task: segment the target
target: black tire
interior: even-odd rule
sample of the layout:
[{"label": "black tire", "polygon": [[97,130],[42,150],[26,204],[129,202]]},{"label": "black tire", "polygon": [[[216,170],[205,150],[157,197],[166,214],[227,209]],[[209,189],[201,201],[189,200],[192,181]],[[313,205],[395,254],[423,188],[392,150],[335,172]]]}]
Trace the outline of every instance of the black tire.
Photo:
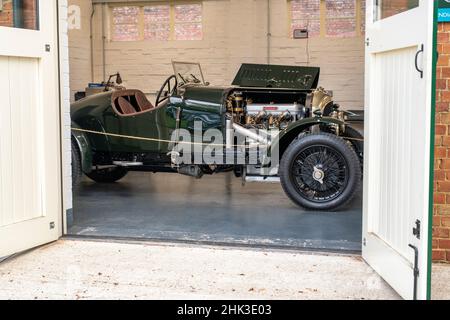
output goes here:
[{"label": "black tire", "polygon": [[360,162],[361,170],[363,173],[364,163],[364,138],[362,134],[354,128],[347,126],[343,135],[343,137],[348,138],[350,138],[348,140],[352,145],[358,157]]},{"label": "black tire", "polygon": [[120,180],[126,176],[128,172],[125,168],[119,167],[114,167],[112,168],[96,170],[86,174],[90,179],[96,182],[101,183],[112,183],[116,182]]},{"label": "black tire", "polygon": [[77,143],[72,139],[71,146],[72,150],[71,155],[72,153],[72,187],[75,187],[79,185],[82,178],[81,158]]},{"label": "black tire", "polygon": [[281,160],[279,173],[283,189],[290,199],[303,208],[320,211],[332,211],[344,206],[353,199],[354,195],[359,191],[361,184],[361,176],[360,163],[357,154],[351,146],[339,137],[328,133],[308,134],[294,141],[285,152]]}]

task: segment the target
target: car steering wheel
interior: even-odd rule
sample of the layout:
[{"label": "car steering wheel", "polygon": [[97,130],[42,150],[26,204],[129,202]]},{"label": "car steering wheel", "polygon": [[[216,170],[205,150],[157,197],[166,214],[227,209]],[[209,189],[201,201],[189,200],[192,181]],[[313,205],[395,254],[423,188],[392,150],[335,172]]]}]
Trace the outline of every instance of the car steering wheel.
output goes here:
[{"label": "car steering wheel", "polygon": [[177,77],[174,75],[172,75],[164,82],[157,96],[155,105],[157,106],[162,102],[169,98],[175,91],[177,89],[178,83]]}]

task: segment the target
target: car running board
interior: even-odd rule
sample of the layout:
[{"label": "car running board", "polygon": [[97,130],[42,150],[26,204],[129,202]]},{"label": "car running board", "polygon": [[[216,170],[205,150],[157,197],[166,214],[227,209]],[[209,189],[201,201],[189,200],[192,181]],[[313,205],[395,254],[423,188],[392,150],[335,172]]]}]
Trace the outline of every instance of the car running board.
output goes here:
[{"label": "car running board", "polygon": [[141,162],[132,162],[120,161],[117,161],[113,162],[114,165],[122,167],[134,167],[143,166],[143,163]]},{"label": "car running board", "polygon": [[248,182],[260,182],[267,183],[280,183],[280,178],[276,176],[267,177],[261,176],[246,176],[245,181]]}]

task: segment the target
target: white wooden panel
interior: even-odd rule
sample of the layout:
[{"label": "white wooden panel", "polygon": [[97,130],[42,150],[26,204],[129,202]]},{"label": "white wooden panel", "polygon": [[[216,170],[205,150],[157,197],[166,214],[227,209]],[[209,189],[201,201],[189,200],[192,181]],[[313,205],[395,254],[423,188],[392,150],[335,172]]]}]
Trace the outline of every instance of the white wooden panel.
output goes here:
[{"label": "white wooden panel", "polygon": [[40,104],[41,99],[38,95],[39,67],[39,59],[10,57],[0,57],[1,81],[0,96],[7,97],[7,102],[0,105],[1,122],[0,151],[0,170],[2,174],[0,192],[2,200],[0,210],[1,221],[0,227],[40,217],[44,215],[42,204],[42,192],[43,182],[41,174],[43,170],[42,163],[43,149],[37,147],[43,145],[42,138],[42,108]]},{"label": "white wooden panel", "polygon": [[417,186],[424,184],[423,176],[418,174],[411,174],[411,172],[423,172],[423,162],[410,160],[417,159],[425,153],[424,136],[416,134],[424,130],[422,107],[411,90],[419,85],[419,78],[412,62],[418,49],[415,45],[414,47],[376,54],[373,62],[375,66],[372,81],[377,94],[374,98],[374,104],[380,107],[379,117],[376,121],[380,126],[378,139],[372,142],[380,144],[378,158],[380,169],[380,182],[378,186],[380,190],[376,193],[381,206],[374,214],[372,222],[369,226],[369,231],[375,233],[405,257],[409,259],[411,255],[411,250],[407,245],[413,241],[411,229],[416,219],[413,208],[418,207]]},{"label": "white wooden panel", "polygon": [[58,78],[57,21],[57,3],[53,1],[39,0],[40,31],[0,27],[0,39],[9,45],[0,46],[0,217],[0,257],[24,250],[56,240],[60,234],[62,210],[61,183],[61,158],[60,145],[61,141]]},{"label": "white wooden panel", "polygon": [[[431,122],[432,82],[433,72],[432,59],[435,52],[433,45],[433,1],[421,0],[419,7],[385,19],[374,21],[374,1],[367,1],[367,28],[365,109],[366,113],[365,126],[364,198],[363,221],[363,257],[401,296],[407,299],[413,298],[414,290],[414,252],[408,245],[417,246],[420,273],[418,278],[417,297],[422,300],[427,298],[429,268],[428,261],[428,241],[429,209]],[[419,240],[412,234],[416,219],[421,221],[421,236]],[[422,78],[415,66],[417,52],[417,65],[423,72]]]}]

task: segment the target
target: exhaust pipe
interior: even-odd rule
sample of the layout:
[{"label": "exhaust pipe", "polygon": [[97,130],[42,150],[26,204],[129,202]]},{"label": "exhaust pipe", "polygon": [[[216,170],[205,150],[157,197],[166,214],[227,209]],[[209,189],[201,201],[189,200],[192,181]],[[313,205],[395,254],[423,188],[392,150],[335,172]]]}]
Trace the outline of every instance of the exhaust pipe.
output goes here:
[{"label": "exhaust pipe", "polygon": [[270,143],[266,137],[261,136],[254,132],[239,125],[235,123],[232,124],[234,130],[241,135],[245,136],[249,138],[265,145],[270,145]]},{"label": "exhaust pipe", "polygon": [[226,122],[226,149],[232,149],[234,144],[234,137],[233,122],[231,119],[227,119]]}]

